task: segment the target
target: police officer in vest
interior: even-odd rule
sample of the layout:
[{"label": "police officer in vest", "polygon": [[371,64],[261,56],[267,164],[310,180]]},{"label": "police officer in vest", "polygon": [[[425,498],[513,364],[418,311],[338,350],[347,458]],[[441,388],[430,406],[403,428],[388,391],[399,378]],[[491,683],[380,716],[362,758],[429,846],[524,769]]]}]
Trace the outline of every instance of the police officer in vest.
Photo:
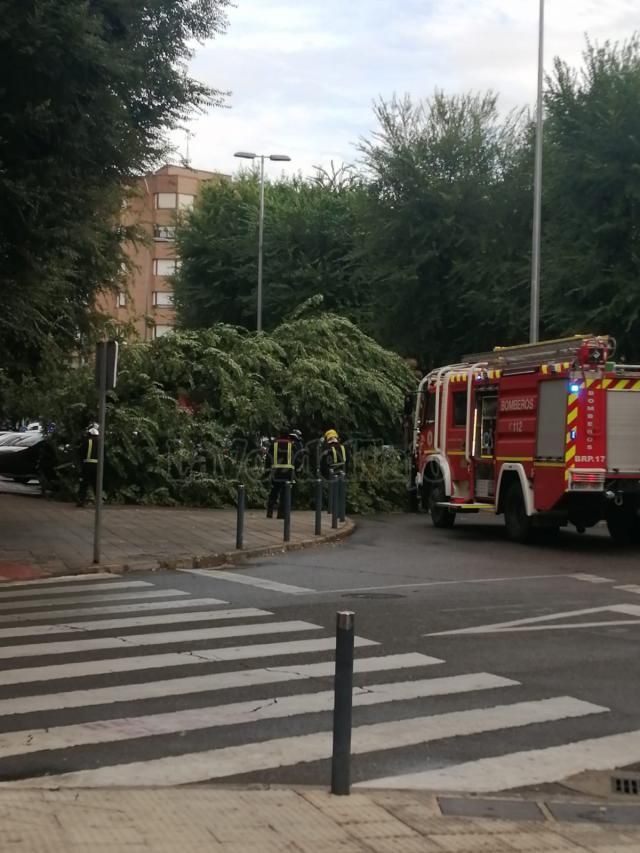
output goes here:
[{"label": "police officer in vest", "polygon": [[81,446],[82,459],[81,468],[81,473],[77,506],[82,507],[86,506],[89,487],[91,487],[95,497],[96,487],[98,456],[99,432],[97,423],[92,423],[87,430]]},{"label": "police officer in vest", "polygon": [[274,508],[278,507],[278,518],[284,518],[283,495],[286,482],[295,482],[295,467],[301,443],[293,431],[282,430],[279,435],[271,444],[266,460],[266,466],[271,478],[271,487],[267,507],[267,518],[273,518]]}]

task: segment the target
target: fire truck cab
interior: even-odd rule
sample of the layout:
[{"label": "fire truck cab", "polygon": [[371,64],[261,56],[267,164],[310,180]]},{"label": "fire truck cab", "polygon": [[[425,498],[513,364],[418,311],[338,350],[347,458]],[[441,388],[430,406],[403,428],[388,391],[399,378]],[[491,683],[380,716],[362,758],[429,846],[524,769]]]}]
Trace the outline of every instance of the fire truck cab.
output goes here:
[{"label": "fire truck cab", "polygon": [[538,527],[553,531],[571,523],[581,532],[605,519],[613,539],[622,542],[640,541],[640,365],[614,364],[615,341],[609,336],[584,335],[530,345],[500,348],[488,353],[467,355],[462,362],[433,370],[420,382],[413,418],[413,476],[418,495],[436,527],[452,527],[457,514],[484,512],[504,515],[508,537],[515,541],[526,541]]}]

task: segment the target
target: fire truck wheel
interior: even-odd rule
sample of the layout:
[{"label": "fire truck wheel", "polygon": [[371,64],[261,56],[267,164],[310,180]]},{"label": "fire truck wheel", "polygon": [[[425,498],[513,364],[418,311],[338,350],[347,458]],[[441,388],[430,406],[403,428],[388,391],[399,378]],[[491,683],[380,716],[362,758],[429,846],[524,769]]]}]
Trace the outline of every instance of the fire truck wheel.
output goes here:
[{"label": "fire truck wheel", "polygon": [[624,509],[615,507],[608,513],[607,520],[607,525],[610,536],[616,544],[623,545],[627,545],[637,543],[640,539],[637,528],[638,522],[633,513],[624,510]]},{"label": "fire truck wheel", "polygon": [[519,482],[513,482],[509,488],[505,500],[505,523],[508,538],[512,541],[522,543],[526,542],[531,538],[532,530],[532,523],[531,519],[527,514],[521,487]]},{"label": "fire truck wheel", "polygon": [[444,507],[437,506],[438,503],[443,502],[447,500],[443,481],[434,482],[431,487],[428,500],[429,510],[434,527],[444,529],[452,528],[455,522],[456,513]]}]

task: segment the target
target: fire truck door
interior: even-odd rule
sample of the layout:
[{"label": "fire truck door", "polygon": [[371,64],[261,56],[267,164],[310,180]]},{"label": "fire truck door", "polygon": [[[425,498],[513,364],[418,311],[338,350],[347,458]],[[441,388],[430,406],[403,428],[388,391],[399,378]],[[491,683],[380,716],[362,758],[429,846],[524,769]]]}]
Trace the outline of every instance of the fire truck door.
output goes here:
[{"label": "fire truck door", "polygon": [[495,442],[497,407],[497,395],[494,390],[489,393],[478,395],[476,402],[476,432],[474,444],[474,494],[477,499],[484,500],[492,500],[495,495]]}]

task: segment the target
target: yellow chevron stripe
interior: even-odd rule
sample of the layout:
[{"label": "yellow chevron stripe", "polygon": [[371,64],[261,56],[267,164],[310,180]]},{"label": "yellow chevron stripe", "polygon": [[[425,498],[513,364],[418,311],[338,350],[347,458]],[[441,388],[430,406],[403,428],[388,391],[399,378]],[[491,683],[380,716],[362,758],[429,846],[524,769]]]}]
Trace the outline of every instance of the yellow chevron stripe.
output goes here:
[{"label": "yellow chevron stripe", "polygon": [[569,445],[572,441],[571,435],[570,432],[567,432],[566,435],[566,445]]},{"label": "yellow chevron stripe", "polygon": [[578,395],[574,394],[570,394],[568,399],[568,403],[569,407],[571,407],[575,405],[575,404],[578,400]]},{"label": "yellow chevron stripe", "polygon": [[636,382],[633,385],[631,390],[635,391],[639,391],[640,389],[640,380]]},{"label": "yellow chevron stripe", "polygon": [[572,461],[576,454],[576,446],[574,445],[566,450],[565,457],[565,463],[568,463]]},{"label": "yellow chevron stripe", "polygon": [[586,383],[586,387],[590,389],[596,380],[592,378],[593,379],[587,379]]},{"label": "yellow chevron stripe", "polygon": [[608,378],[603,380],[602,385],[602,389],[606,389],[612,384],[613,380]]},{"label": "yellow chevron stripe", "polygon": [[578,415],[578,410],[579,409],[575,408],[571,410],[570,410],[567,417],[567,425],[570,425],[577,419]]},{"label": "yellow chevron stripe", "polygon": [[626,389],[627,385],[627,380],[621,380],[617,382],[612,390],[622,390]]}]

